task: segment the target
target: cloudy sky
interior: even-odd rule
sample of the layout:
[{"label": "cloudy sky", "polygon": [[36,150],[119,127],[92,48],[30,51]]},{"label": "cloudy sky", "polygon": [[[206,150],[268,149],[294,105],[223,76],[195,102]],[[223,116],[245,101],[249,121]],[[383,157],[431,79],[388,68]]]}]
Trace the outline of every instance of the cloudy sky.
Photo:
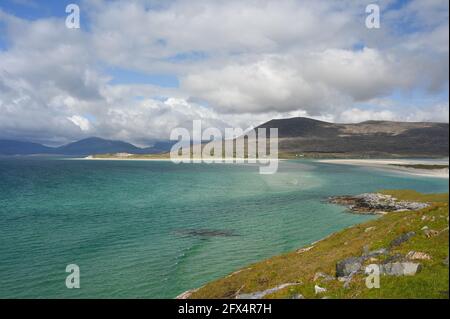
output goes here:
[{"label": "cloudy sky", "polygon": [[[449,110],[449,9],[447,0],[376,1],[238,0],[217,1],[211,0],[162,1],[146,0],[109,1],[103,0],[66,1],[58,0],[0,0],[0,138],[28,140],[54,145],[90,136],[126,140],[143,146],[153,139],[168,139],[171,129],[178,126],[189,127],[193,119],[202,119],[205,126],[246,128],[274,118],[305,116],[336,122],[357,122],[371,119],[386,120],[448,122]],[[371,3],[378,3],[382,12],[380,29],[368,29],[365,24],[366,6]],[[64,9],[69,2],[78,4],[81,11],[81,29],[68,29],[65,24],[67,14]]]}]

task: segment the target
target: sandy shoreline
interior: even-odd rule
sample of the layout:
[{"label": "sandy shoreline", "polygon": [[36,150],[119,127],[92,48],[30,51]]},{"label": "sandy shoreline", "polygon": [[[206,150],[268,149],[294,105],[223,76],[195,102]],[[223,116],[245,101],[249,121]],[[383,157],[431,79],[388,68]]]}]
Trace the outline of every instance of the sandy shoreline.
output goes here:
[{"label": "sandy shoreline", "polygon": [[[92,160],[103,161],[101,160],[108,161],[164,161],[173,162],[173,160],[169,158],[143,158],[121,157],[104,157],[100,158],[89,156],[81,158],[71,158],[77,160]],[[227,158],[216,161],[210,163],[233,163],[237,160],[240,161],[239,163],[247,164],[247,158]],[[206,163],[206,159],[199,158],[194,158],[190,159],[186,159],[189,161],[185,163],[195,163],[193,162],[202,163]],[[285,161],[285,159],[270,159],[270,161]],[[255,163],[248,163],[251,164],[260,164],[258,158]],[[266,161],[269,159],[262,159]]]},{"label": "sandy shoreline", "polygon": [[436,160],[420,160],[398,159],[329,159],[325,160],[318,160],[318,162],[331,164],[360,166],[376,168],[396,172],[414,175],[449,179],[449,168],[437,169],[420,169],[408,167],[396,166],[394,165],[415,165],[419,164],[430,165],[448,165],[449,163],[448,159]]}]

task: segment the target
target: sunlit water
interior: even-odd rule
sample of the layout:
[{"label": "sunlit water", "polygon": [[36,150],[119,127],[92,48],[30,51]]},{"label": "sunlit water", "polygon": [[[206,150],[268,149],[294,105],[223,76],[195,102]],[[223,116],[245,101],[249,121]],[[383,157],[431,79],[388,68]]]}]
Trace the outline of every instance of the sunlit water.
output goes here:
[{"label": "sunlit water", "polygon": [[[23,297],[59,298],[78,297],[172,298],[184,291],[225,275],[250,263],[306,245],[345,227],[373,218],[346,213],[342,207],[330,205],[324,201],[328,196],[340,194],[353,194],[385,188],[398,189],[413,189],[424,192],[448,192],[448,180],[409,176],[350,166],[323,164],[306,161],[288,161],[280,163],[279,173],[272,175],[260,175],[256,167],[246,165],[206,164],[173,164],[169,162],[129,161],[92,161],[32,158],[2,158],[0,162],[0,298]],[[76,263],[81,269],[81,289],[67,289],[65,285],[66,265]]]}]

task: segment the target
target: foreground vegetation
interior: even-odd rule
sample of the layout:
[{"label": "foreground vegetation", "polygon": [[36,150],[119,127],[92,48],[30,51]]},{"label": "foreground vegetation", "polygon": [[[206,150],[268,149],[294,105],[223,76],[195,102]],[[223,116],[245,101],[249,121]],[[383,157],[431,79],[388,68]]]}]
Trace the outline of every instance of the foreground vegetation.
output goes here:
[{"label": "foreground vegetation", "polygon": [[[293,284],[265,296],[264,298],[332,298],[448,298],[449,277],[448,260],[449,247],[448,218],[448,194],[422,194],[412,191],[381,191],[402,200],[417,201],[430,203],[430,206],[419,211],[389,213],[375,220],[346,229],[330,236],[323,240],[302,249],[253,264],[224,278],[212,282],[192,292],[189,298],[235,298],[240,295],[262,291],[288,283]],[[360,256],[365,251],[388,247],[392,240],[403,234],[414,231],[416,236],[391,249],[390,256],[404,256],[413,251],[425,253],[431,259],[420,260],[422,270],[413,276],[393,276],[381,275],[379,288],[368,289],[365,284],[365,274],[356,274],[346,287],[335,277],[337,261],[354,256]],[[388,256],[377,256],[366,263],[382,263],[384,258],[393,258]],[[315,290],[316,285],[327,290],[319,293]]]}]

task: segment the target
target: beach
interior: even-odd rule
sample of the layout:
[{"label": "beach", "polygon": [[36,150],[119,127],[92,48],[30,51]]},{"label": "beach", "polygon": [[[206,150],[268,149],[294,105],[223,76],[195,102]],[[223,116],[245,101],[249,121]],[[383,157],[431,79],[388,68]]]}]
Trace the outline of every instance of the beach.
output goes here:
[{"label": "beach", "polygon": [[[331,164],[344,165],[349,165],[369,167],[413,175],[423,176],[449,179],[448,159],[428,159],[424,160],[414,159],[327,159],[325,160],[318,160],[318,162]],[[428,168],[414,168],[413,165],[420,166],[446,165],[448,167],[434,169]]]}]

